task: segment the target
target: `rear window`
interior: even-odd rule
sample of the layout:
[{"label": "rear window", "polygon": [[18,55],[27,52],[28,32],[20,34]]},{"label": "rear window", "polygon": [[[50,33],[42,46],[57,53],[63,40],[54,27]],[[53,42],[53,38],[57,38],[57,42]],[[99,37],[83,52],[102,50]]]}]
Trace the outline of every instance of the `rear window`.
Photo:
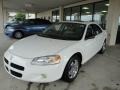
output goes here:
[{"label": "rear window", "polygon": [[25,20],[24,23],[27,24],[50,24],[52,23],[48,20],[40,19],[27,19],[29,20]]}]

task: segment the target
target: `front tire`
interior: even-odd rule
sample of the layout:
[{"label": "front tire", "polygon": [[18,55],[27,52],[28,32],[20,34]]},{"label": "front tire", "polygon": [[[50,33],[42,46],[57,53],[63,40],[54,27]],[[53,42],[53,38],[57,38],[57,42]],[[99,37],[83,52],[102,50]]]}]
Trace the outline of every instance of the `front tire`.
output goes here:
[{"label": "front tire", "polygon": [[62,79],[63,80],[67,82],[71,82],[75,80],[78,74],[79,70],[81,66],[81,62],[80,58],[76,55],[72,57],[69,61],[66,66],[63,74]]},{"label": "front tire", "polygon": [[14,38],[19,39],[23,38],[23,33],[20,31],[16,31],[13,36]]},{"label": "front tire", "polygon": [[100,51],[99,50],[99,54],[104,54],[106,50],[106,41],[104,41],[103,45]]}]

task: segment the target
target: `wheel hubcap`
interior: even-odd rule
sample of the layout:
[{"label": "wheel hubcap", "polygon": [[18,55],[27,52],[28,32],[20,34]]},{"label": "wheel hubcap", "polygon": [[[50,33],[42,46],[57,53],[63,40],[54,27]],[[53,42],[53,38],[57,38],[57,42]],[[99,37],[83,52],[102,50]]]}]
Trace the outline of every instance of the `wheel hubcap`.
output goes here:
[{"label": "wheel hubcap", "polygon": [[22,34],[18,32],[15,34],[15,37],[20,38],[22,37]]},{"label": "wheel hubcap", "polygon": [[70,65],[69,78],[73,78],[77,75],[79,68],[79,64],[78,60],[74,60]]}]

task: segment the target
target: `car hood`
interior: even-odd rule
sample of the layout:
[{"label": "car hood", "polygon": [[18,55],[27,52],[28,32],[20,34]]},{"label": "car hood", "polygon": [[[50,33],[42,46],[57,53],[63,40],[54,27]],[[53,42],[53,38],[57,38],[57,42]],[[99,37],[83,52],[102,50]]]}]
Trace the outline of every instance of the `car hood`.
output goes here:
[{"label": "car hood", "polygon": [[77,42],[78,41],[72,41],[60,40],[48,38],[42,37],[35,35],[28,37],[18,41],[13,44],[8,50],[10,53],[20,57],[27,58],[33,58],[43,56],[49,55],[53,55],[58,53],[62,50],[68,47]]},{"label": "car hood", "polygon": [[[22,29],[26,26],[23,24],[16,23],[10,23],[12,24],[7,24],[5,25],[13,28],[16,29]],[[7,28],[7,27],[6,26],[6,28]]]}]

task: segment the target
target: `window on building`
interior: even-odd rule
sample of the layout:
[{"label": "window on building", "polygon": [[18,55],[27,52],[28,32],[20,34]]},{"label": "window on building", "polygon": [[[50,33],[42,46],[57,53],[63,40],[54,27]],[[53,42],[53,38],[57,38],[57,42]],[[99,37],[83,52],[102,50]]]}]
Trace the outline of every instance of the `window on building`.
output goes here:
[{"label": "window on building", "polygon": [[35,13],[26,13],[26,19],[35,19],[36,17]]},{"label": "window on building", "polygon": [[59,11],[58,9],[56,12],[56,21],[59,22],[60,18]]},{"label": "window on building", "polygon": [[53,11],[52,14],[52,21],[55,22],[56,20],[56,12]]},{"label": "window on building", "polygon": [[89,4],[85,5],[82,5],[81,10],[82,10],[81,13],[81,21],[92,21],[92,19],[93,15],[92,17],[93,11],[93,4]]},{"label": "window on building", "polygon": [[77,7],[72,7],[71,20],[75,21],[79,21],[80,19],[80,6],[75,6]]},{"label": "window on building", "polygon": [[95,9],[94,14],[94,21],[101,25],[103,29],[104,28],[105,30],[106,22],[106,18],[108,10],[109,2],[107,1],[103,1],[105,2],[101,2],[95,3],[95,6],[94,11]]},{"label": "window on building", "polygon": [[56,11],[52,11],[52,21],[55,22],[59,22],[60,18],[59,14],[59,10],[54,10]]},{"label": "window on building", "polygon": [[64,11],[64,20],[66,21],[70,21],[71,19],[71,8],[65,8]]}]

